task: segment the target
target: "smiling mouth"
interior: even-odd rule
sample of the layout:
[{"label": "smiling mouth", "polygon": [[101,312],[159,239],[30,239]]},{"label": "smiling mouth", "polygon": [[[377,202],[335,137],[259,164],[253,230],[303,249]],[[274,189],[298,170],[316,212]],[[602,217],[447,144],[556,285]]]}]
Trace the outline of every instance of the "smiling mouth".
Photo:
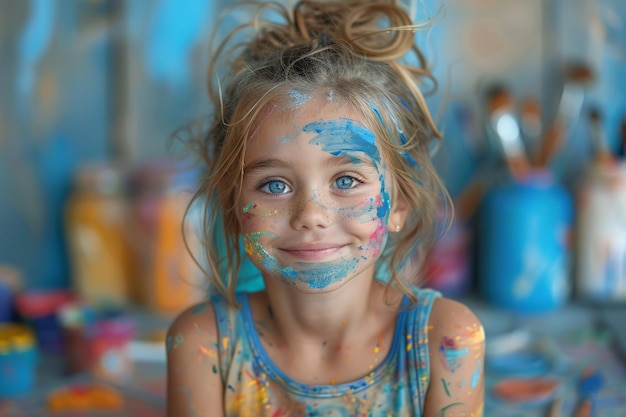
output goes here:
[{"label": "smiling mouth", "polygon": [[309,261],[319,261],[324,260],[340,251],[344,246],[331,246],[333,247],[315,248],[309,248],[287,249],[282,249],[282,251],[291,256],[300,260]]}]

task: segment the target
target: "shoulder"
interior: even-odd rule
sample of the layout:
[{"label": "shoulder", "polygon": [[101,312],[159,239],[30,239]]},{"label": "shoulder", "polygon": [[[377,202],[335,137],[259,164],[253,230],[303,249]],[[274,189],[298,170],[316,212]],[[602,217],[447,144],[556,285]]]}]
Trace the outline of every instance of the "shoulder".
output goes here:
[{"label": "shoulder", "polygon": [[219,333],[213,302],[207,301],[191,307],[179,314],[168,328],[166,345],[167,367],[167,416],[174,416],[179,415],[192,407],[196,409],[211,410],[210,415],[218,415],[223,413],[223,389],[221,377],[218,343]]},{"label": "shoulder", "polygon": [[462,303],[448,298],[439,297],[434,300],[429,319],[429,327],[431,335],[446,334],[453,336],[469,336],[470,334],[474,336],[474,341],[479,340],[484,342],[484,331],[482,324],[477,316],[469,307]]},{"label": "shoulder", "polygon": [[457,301],[445,298],[437,298],[432,307],[428,329],[429,349],[432,355],[430,370],[431,388],[428,393],[426,404],[430,411],[435,412],[445,407],[455,407],[457,412],[463,411],[470,415],[482,415],[482,410],[484,398],[484,368],[485,334],[482,324],[474,312],[464,304]]},{"label": "shoulder", "polygon": [[429,347],[432,353],[439,352],[439,354],[446,351],[450,354],[456,351],[459,355],[467,353],[467,357],[472,357],[479,353],[481,356],[484,351],[485,337],[484,329],[480,320],[476,315],[469,307],[462,303],[448,298],[441,297],[434,300],[429,319],[428,328]]},{"label": "shoulder", "polygon": [[218,331],[215,311],[213,307],[213,303],[209,301],[205,301],[188,308],[182,312],[176,317],[168,328],[166,349],[168,354],[173,354],[181,350],[185,350],[189,349],[191,344],[186,342],[206,342],[209,340],[217,340],[218,335]]}]

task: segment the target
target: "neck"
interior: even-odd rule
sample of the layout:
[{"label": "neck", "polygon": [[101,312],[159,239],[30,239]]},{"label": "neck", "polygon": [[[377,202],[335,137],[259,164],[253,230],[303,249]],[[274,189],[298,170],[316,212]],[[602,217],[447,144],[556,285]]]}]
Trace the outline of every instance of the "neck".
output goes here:
[{"label": "neck", "polygon": [[[266,279],[268,311],[275,326],[277,336],[287,343],[291,341],[303,341],[335,343],[341,343],[352,335],[360,333],[364,326],[376,326],[376,322],[384,316],[384,310],[391,312],[397,310],[397,303],[387,305],[384,301],[384,285],[374,281],[372,277],[356,277],[349,282],[337,288],[324,292],[306,293],[270,278]],[[400,297],[394,297],[393,301],[399,302]]]}]

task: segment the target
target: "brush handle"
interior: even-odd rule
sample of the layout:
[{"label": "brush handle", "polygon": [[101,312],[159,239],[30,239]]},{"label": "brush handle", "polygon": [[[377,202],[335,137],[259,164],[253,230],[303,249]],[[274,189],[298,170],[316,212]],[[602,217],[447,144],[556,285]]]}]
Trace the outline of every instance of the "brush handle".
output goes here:
[{"label": "brush handle", "polygon": [[537,167],[547,167],[553,157],[561,146],[564,132],[563,124],[555,121],[548,129],[543,139],[542,144],[535,158]]},{"label": "brush handle", "polygon": [[522,179],[527,176],[531,169],[531,165],[525,155],[509,155],[507,158],[507,163],[509,170],[514,178],[518,180]]},{"label": "brush handle", "polygon": [[623,159],[624,158],[626,158],[626,115],[622,121],[620,128],[620,140],[618,152],[618,156]]}]

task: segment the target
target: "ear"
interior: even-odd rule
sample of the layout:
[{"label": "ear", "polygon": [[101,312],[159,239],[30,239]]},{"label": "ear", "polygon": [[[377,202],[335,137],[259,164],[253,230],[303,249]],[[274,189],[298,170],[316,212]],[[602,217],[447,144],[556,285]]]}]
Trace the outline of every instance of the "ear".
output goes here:
[{"label": "ear", "polygon": [[406,222],[409,211],[408,205],[404,198],[398,196],[395,200],[390,211],[388,222],[388,227],[390,232],[396,232],[402,229]]}]

